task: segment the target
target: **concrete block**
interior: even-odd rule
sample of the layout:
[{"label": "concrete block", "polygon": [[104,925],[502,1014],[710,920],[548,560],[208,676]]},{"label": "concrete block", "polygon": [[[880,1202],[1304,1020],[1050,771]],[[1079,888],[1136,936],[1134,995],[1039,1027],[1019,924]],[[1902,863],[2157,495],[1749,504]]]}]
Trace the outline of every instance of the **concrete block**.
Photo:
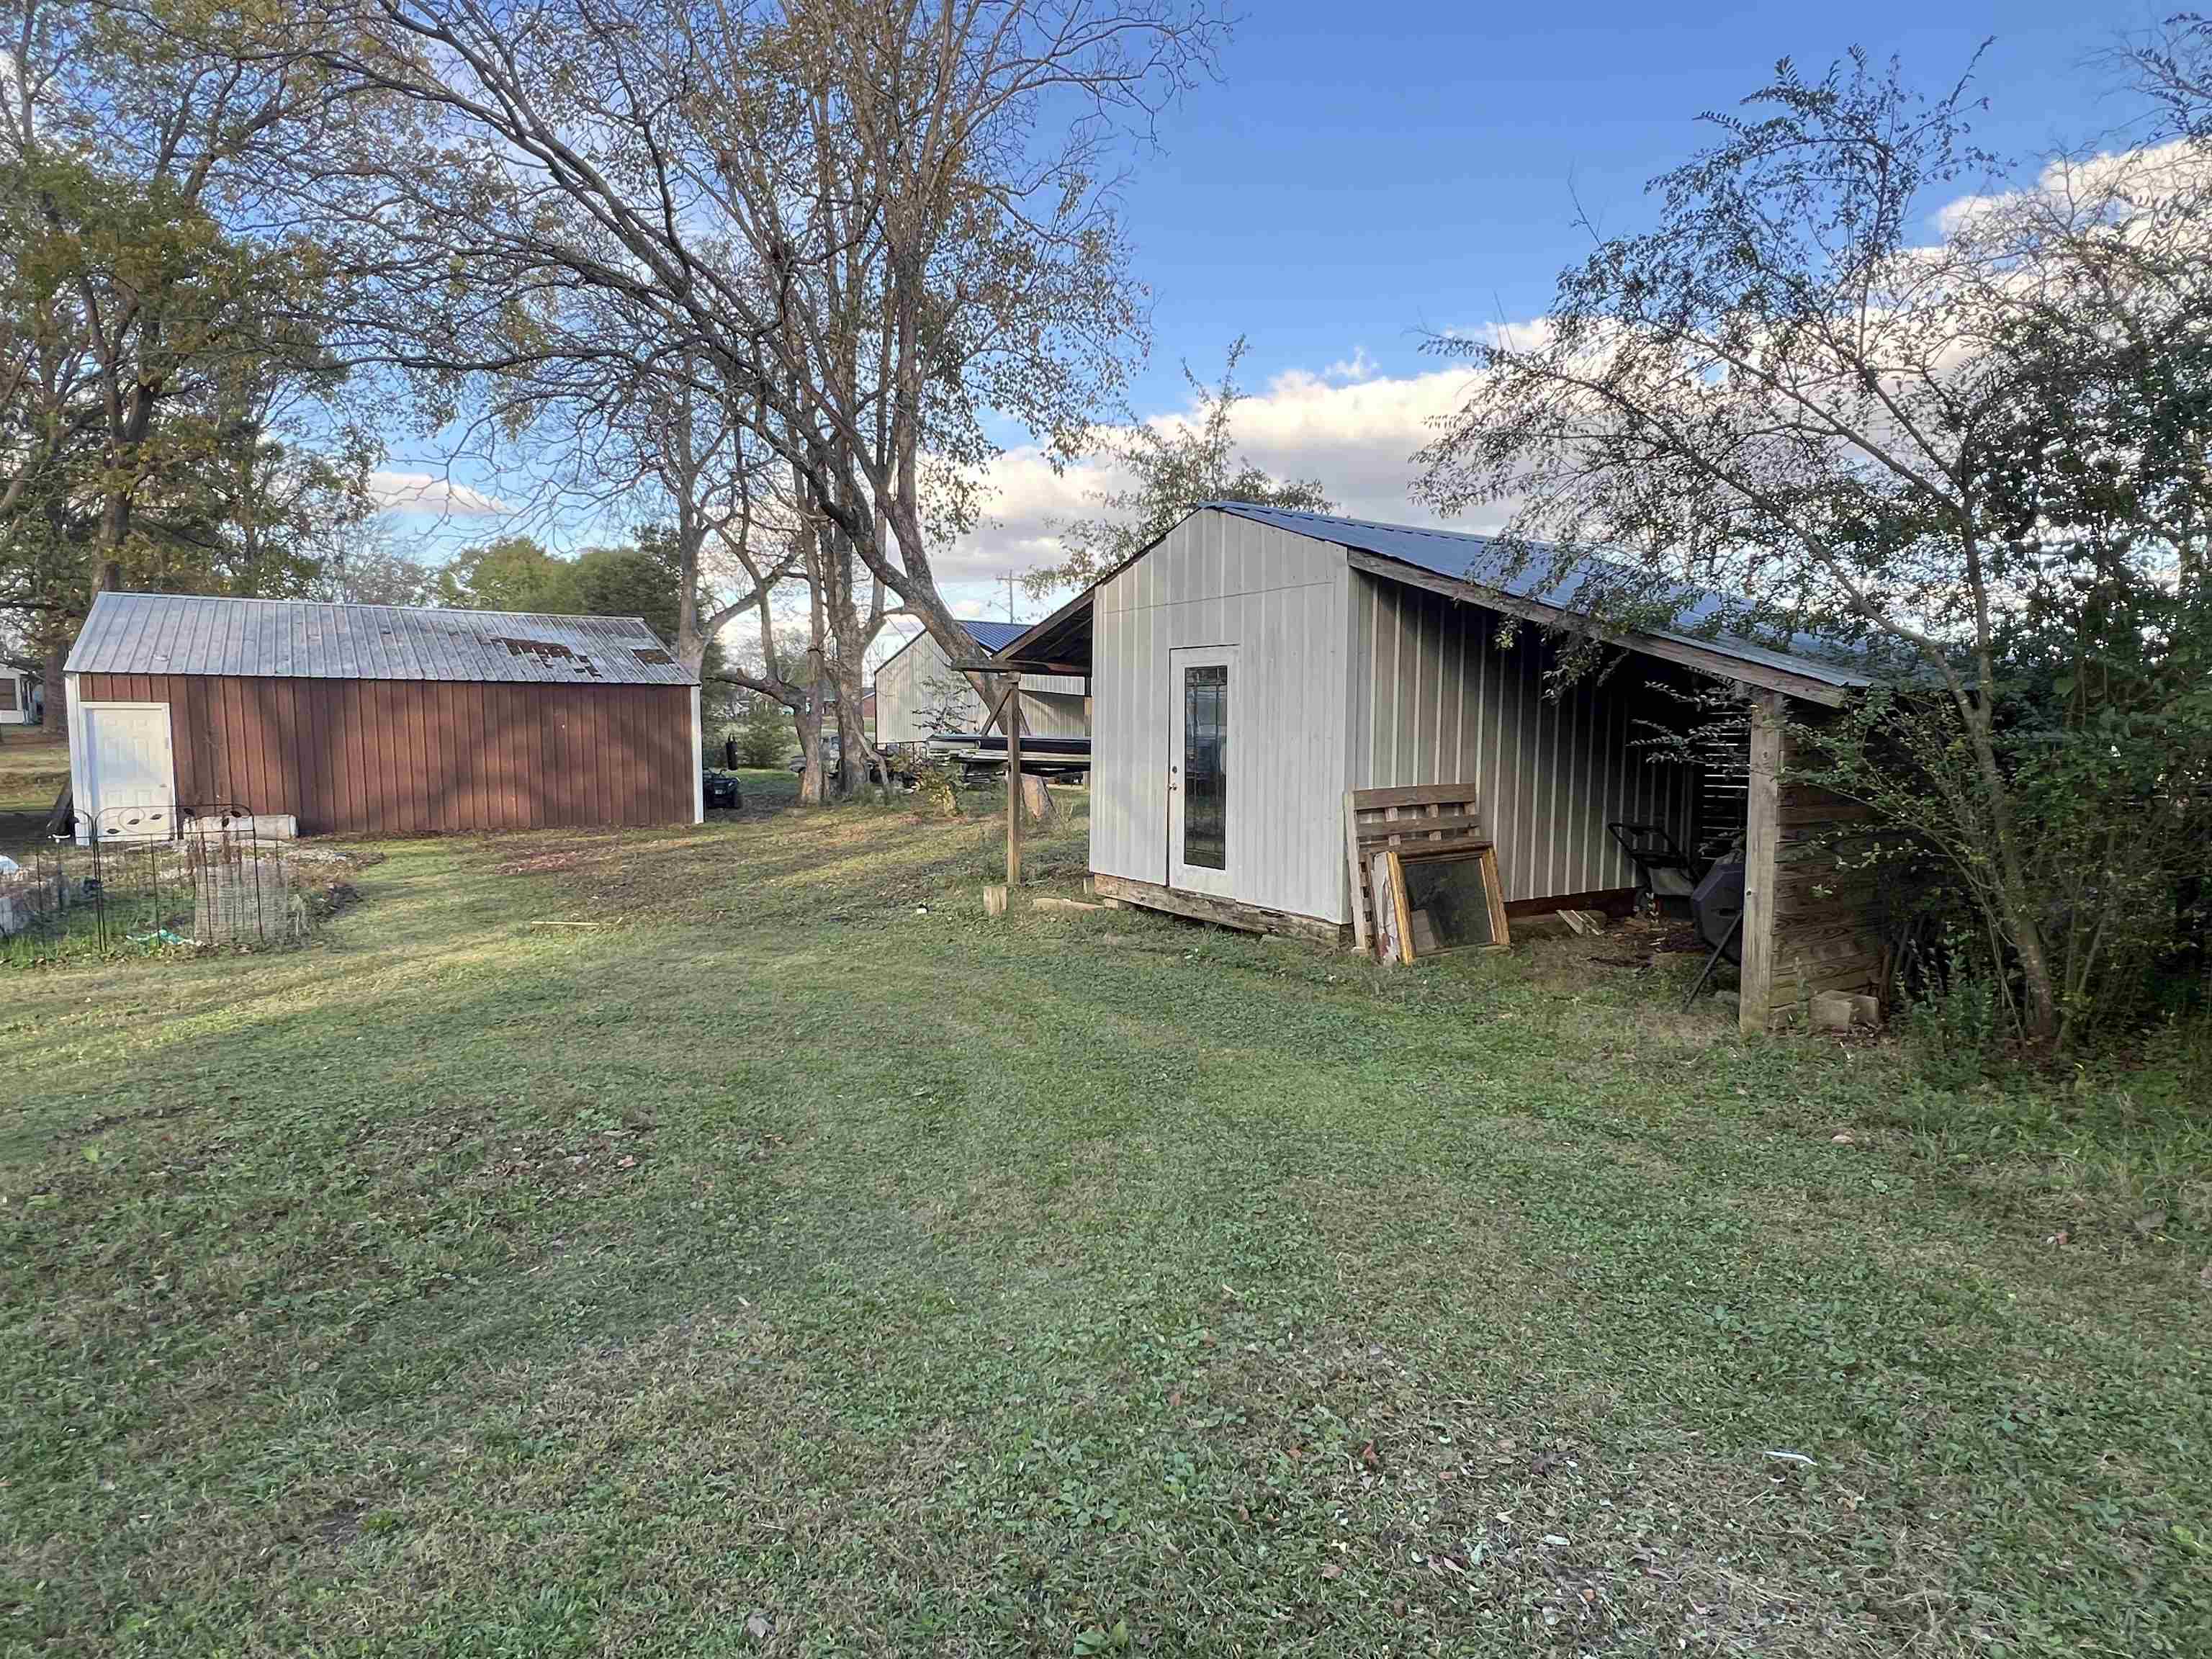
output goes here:
[{"label": "concrete block", "polygon": [[241,814],[227,817],[199,816],[187,821],[185,833],[207,838],[228,836],[265,841],[297,839],[298,830],[295,814]]},{"label": "concrete block", "polygon": [[1852,1024],[1855,1012],[1850,995],[1838,992],[1821,992],[1814,995],[1810,1000],[1809,1018],[1811,1028],[1816,1030],[1849,1030]]}]

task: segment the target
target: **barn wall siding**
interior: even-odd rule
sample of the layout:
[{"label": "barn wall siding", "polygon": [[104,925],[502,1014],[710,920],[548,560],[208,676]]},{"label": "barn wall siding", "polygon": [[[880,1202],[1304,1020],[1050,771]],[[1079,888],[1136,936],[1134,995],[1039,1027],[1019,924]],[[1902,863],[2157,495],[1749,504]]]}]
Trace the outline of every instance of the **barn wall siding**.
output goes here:
[{"label": "barn wall siding", "polygon": [[1634,870],[1605,828],[1609,819],[1662,823],[1688,845],[1692,790],[1689,772],[1634,746],[1643,720],[1677,724],[1680,711],[1650,684],[1676,672],[1641,658],[1621,667],[1601,686],[1580,682],[1556,698],[1544,694],[1549,647],[1539,629],[1524,625],[1501,647],[1498,612],[1353,571],[1347,744],[1352,788],[1471,782],[1478,787],[1510,902],[1631,886]]},{"label": "barn wall siding", "polygon": [[1100,586],[1094,601],[1093,775],[1091,867],[1100,873],[1168,885],[1168,771],[1174,731],[1171,652],[1179,647],[1235,644],[1239,653],[1230,690],[1228,873],[1237,902],[1340,922],[1348,921],[1340,813],[1346,773],[1344,700],[1348,637],[1346,560],[1342,548],[1235,516],[1206,511],[1189,517],[1148,555]]},{"label": "barn wall siding", "polygon": [[294,813],[303,834],[396,836],[529,828],[690,823],[695,774],[689,685],[589,685],[85,674],[78,681],[82,700],[168,702],[179,805],[234,805],[259,813]]}]

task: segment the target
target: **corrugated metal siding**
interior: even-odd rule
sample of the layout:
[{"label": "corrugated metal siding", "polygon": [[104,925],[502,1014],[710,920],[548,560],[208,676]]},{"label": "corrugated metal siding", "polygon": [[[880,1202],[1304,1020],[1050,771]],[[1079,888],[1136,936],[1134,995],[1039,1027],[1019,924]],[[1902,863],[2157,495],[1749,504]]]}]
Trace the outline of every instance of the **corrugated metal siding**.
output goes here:
[{"label": "corrugated metal siding", "polygon": [[1097,872],[1162,885],[1168,884],[1167,774],[1174,729],[1171,651],[1182,647],[1234,643],[1240,650],[1231,688],[1228,875],[1236,901],[1340,922],[1347,921],[1340,803],[1346,776],[1345,704],[1348,619],[1348,568],[1341,548],[1241,518],[1209,511],[1191,516],[1148,555],[1100,586],[1094,602],[1094,714],[1091,867]]},{"label": "corrugated metal siding", "polygon": [[260,813],[295,813],[303,834],[416,835],[439,832],[691,822],[696,772],[689,686],[532,685],[411,681],[86,674],[76,682],[80,700],[167,702],[170,707],[179,805],[236,805]]},{"label": "corrugated metal siding", "polygon": [[100,593],[66,662],[71,672],[579,684],[688,685],[696,683],[642,621],[633,617],[574,617],[111,592]]},{"label": "corrugated metal siding", "polygon": [[[981,728],[985,708],[964,675],[955,672],[933,636],[922,633],[881,666],[876,674],[878,743],[918,743],[933,734],[921,725],[921,715],[941,702],[940,683],[957,683],[962,693],[957,703],[965,720],[957,730],[974,732]],[[1079,677],[1026,674],[1021,677],[1025,732],[1037,736],[1078,737],[1088,735],[1082,707],[1085,682]],[[1001,644],[1021,631],[1018,625],[997,625]],[[975,629],[983,624],[963,624]]]},{"label": "corrugated metal siding", "polygon": [[1674,724],[1680,714],[1649,683],[1675,672],[1650,659],[1634,659],[1600,686],[1580,682],[1556,698],[1544,695],[1549,647],[1539,629],[1525,625],[1501,648],[1498,613],[1352,572],[1352,666],[1347,707],[1351,788],[1470,781],[1480,787],[1509,901],[1551,897],[1631,886],[1634,870],[1606,830],[1608,819],[1663,823],[1689,844],[1692,780],[1682,767],[1650,758],[1632,745],[1638,720]]}]

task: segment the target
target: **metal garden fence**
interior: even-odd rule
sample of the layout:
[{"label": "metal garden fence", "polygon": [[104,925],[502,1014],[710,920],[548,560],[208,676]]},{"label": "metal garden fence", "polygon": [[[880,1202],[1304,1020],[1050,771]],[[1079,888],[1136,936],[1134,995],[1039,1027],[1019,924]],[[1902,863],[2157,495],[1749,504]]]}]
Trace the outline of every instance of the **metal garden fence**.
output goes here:
[{"label": "metal garden fence", "polygon": [[72,837],[40,845],[10,872],[0,867],[0,961],[25,965],[70,958],[173,950],[263,946],[295,941],[305,931],[305,908],[295,894],[292,841],[264,834],[261,821],[230,803],[179,808],[173,836],[146,833],[145,815],[128,807],[74,817]]}]

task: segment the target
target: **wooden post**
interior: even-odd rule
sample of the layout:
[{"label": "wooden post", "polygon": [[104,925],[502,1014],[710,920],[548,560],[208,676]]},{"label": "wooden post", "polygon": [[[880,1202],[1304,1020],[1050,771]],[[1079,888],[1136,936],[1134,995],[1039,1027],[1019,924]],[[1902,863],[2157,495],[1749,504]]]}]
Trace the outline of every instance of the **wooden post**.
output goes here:
[{"label": "wooden post", "polygon": [[[1013,693],[1010,692],[1003,722],[1007,741],[1006,800],[1006,885],[1010,895],[1021,885],[1021,839],[1022,793],[1020,784],[1020,711]],[[1018,677],[1013,684],[1018,691]]]},{"label": "wooden post", "polygon": [[1765,1031],[1771,1019],[1778,806],[1778,776],[1782,767],[1784,700],[1780,693],[1764,691],[1755,695],[1752,704],[1745,859],[1745,887],[1741,945],[1739,1029],[1745,1035]]}]

